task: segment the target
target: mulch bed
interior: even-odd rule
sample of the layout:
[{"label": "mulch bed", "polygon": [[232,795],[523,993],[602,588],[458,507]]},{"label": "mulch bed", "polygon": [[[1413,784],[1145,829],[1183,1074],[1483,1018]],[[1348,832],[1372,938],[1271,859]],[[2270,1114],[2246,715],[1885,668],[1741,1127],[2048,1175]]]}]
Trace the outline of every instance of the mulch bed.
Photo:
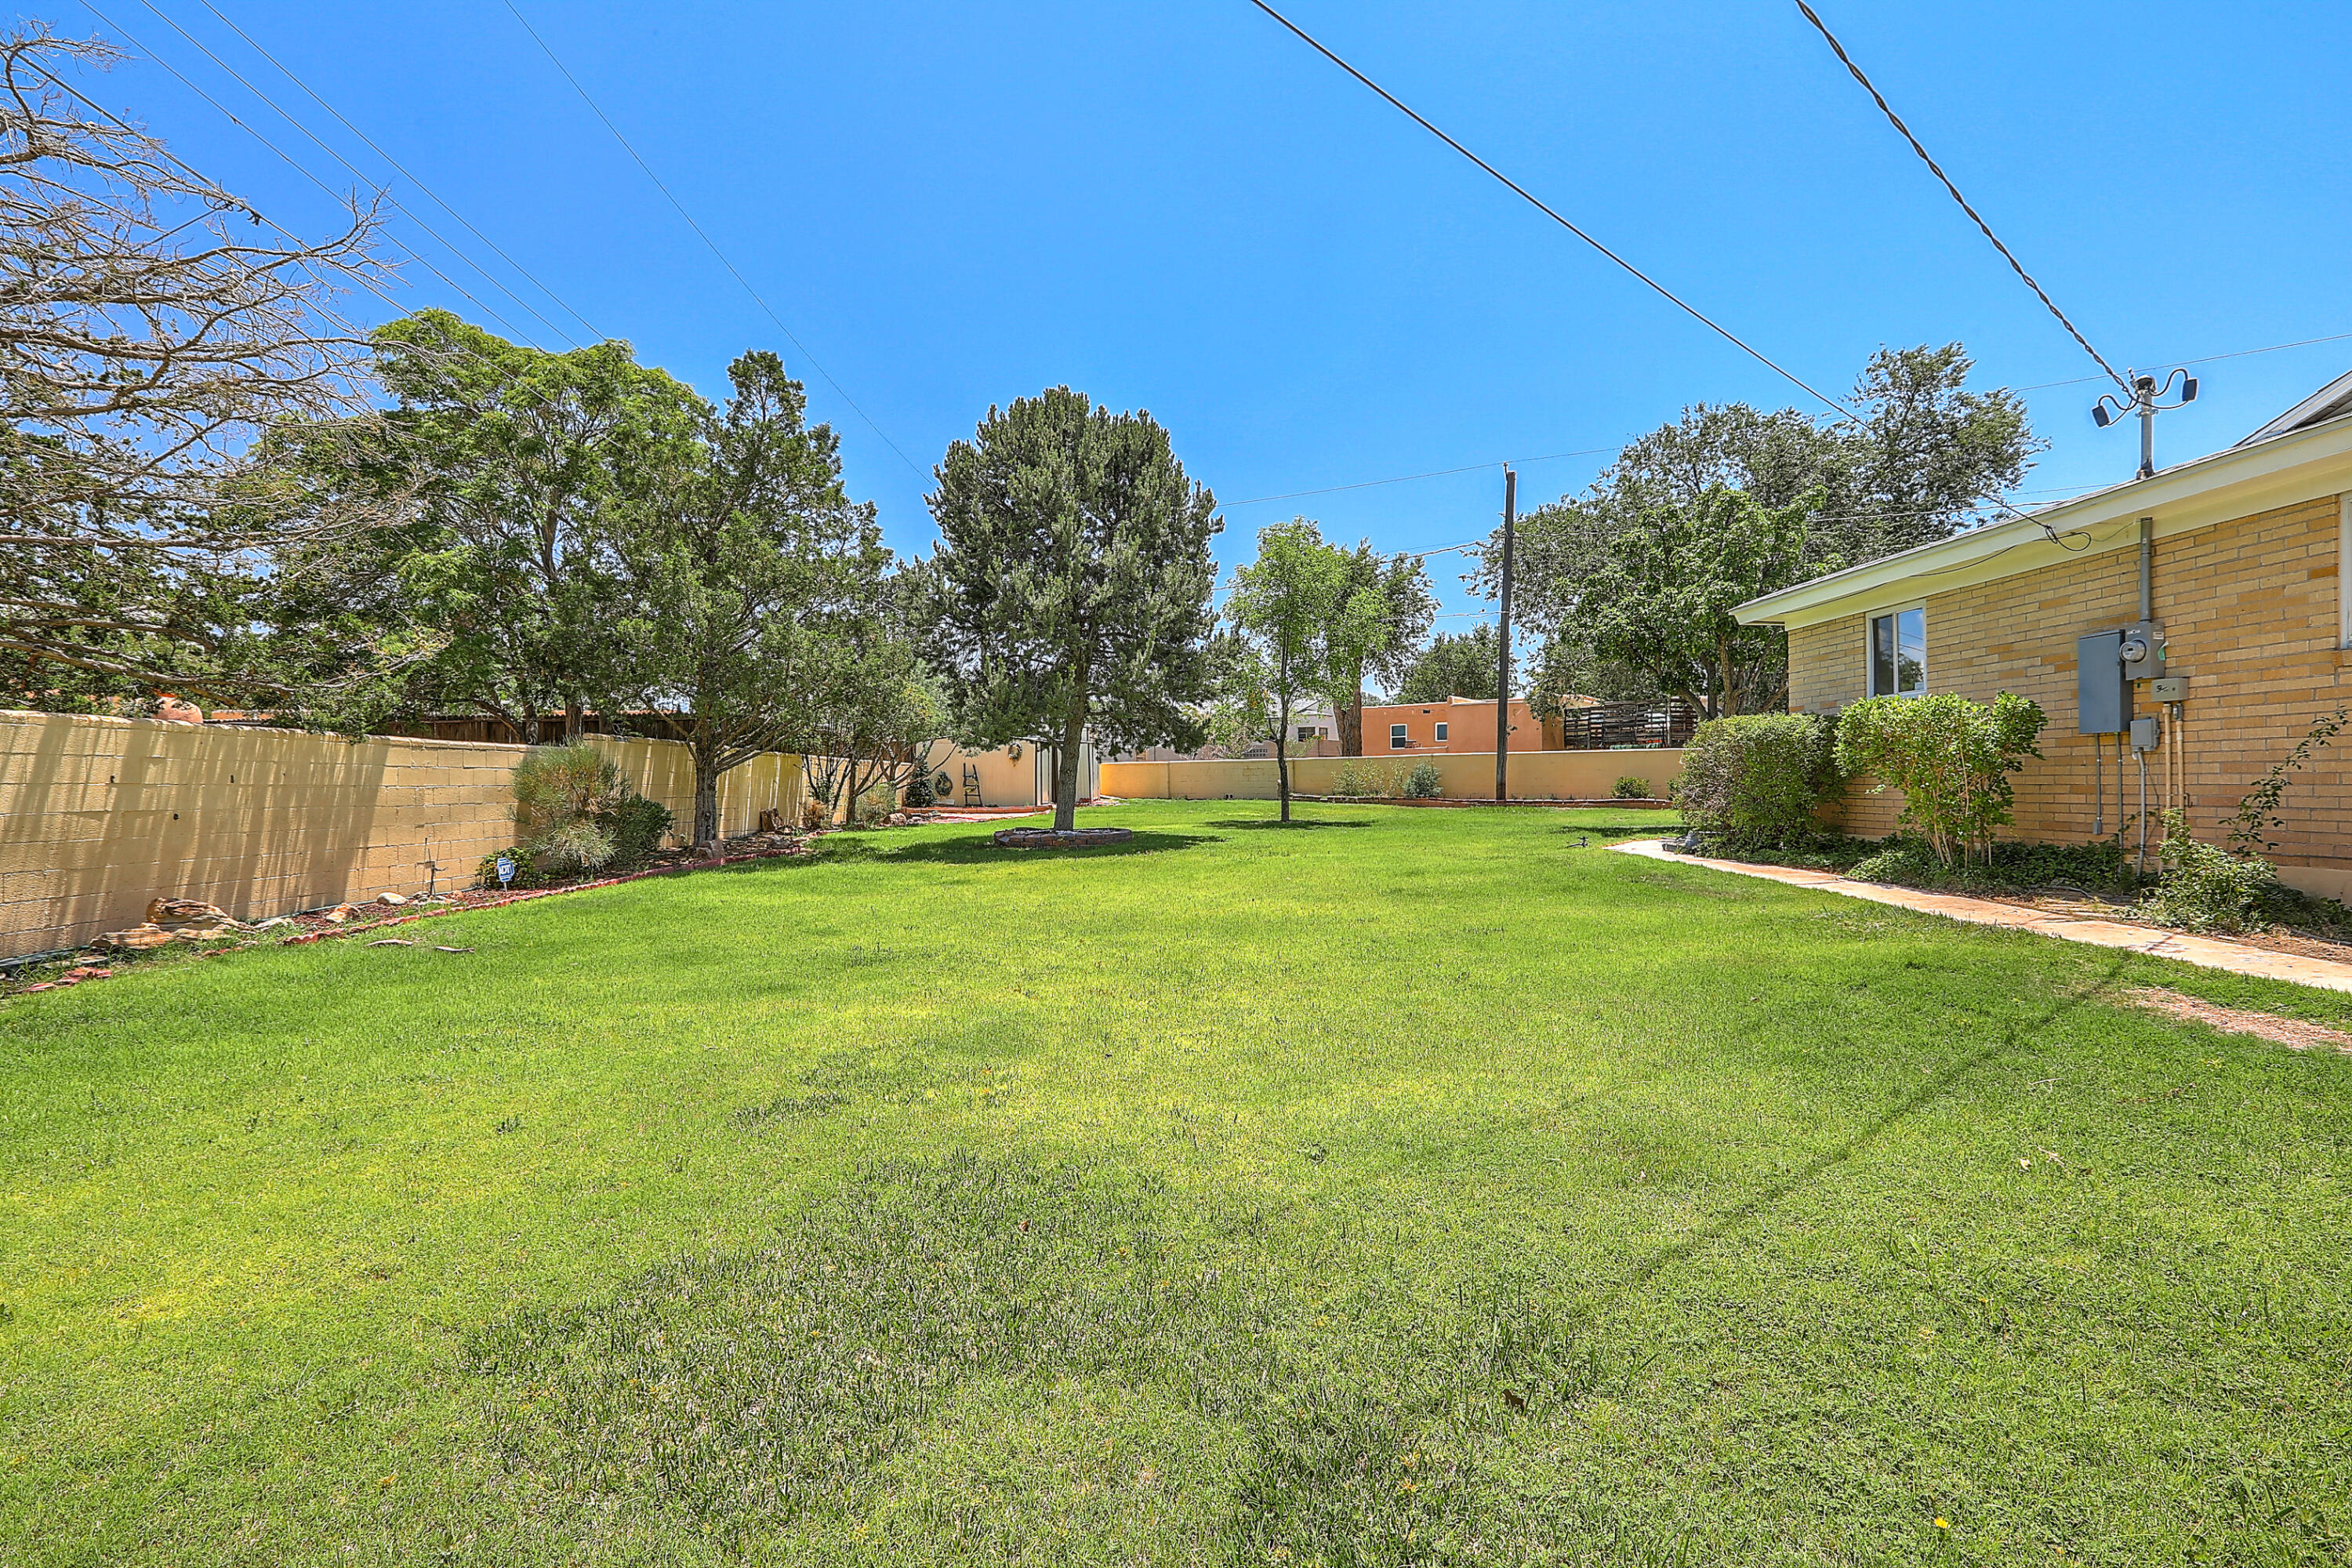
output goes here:
[{"label": "mulch bed", "polygon": [[995,847],[1019,849],[1085,847],[1124,844],[1133,841],[1133,831],[1123,827],[1098,827],[1066,830],[1042,828],[1008,828],[997,830],[991,837]]}]

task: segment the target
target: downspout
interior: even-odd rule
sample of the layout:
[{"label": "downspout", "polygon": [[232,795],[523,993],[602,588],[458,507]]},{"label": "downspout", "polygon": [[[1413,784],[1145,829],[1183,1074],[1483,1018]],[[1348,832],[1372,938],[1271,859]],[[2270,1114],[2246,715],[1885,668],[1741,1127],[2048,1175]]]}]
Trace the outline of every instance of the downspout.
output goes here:
[{"label": "downspout", "polygon": [[2138,619],[2143,623],[2154,621],[2152,586],[2153,552],[2153,517],[2142,517],[2139,521],[2139,604]]}]

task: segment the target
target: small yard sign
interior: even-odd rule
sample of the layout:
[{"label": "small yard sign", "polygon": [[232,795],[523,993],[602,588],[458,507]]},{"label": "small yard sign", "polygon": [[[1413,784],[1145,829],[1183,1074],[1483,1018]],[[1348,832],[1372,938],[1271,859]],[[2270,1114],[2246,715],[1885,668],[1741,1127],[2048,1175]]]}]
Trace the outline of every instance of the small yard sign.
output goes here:
[{"label": "small yard sign", "polygon": [[497,858],[495,865],[496,873],[502,887],[510,883],[515,874],[516,868],[515,863],[510,857],[501,856]]}]

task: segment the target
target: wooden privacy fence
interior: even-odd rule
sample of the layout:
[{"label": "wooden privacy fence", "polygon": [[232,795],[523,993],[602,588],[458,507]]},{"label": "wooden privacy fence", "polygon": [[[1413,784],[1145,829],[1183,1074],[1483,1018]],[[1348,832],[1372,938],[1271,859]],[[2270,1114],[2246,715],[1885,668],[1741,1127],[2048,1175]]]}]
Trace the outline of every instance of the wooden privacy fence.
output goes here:
[{"label": "wooden privacy fence", "polygon": [[[1645,748],[1638,750],[1512,752],[1508,763],[1509,794],[1517,800],[1593,799],[1610,796],[1620,776],[1643,778],[1651,796],[1663,798],[1682,763],[1680,749]],[[1107,763],[1099,770],[1102,793],[1125,798],[1272,799],[1278,795],[1276,763],[1273,759]],[[1343,769],[1381,782],[1397,781],[1420,763],[1433,764],[1440,771],[1439,795],[1451,799],[1493,799],[1495,762],[1494,753],[1418,752],[1394,757],[1294,759],[1291,764],[1293,792],[1312,795],[1332,794]]]},{"label": "wooden privacy fence", "polygon": [[[373,897],[470,885],[480,859],[515,839],[511,776],[524,746],[377,737],[354,742],[293,731],[26,712],[0,712],[0,958],[77,946],[102,931],[136,924],[157,895],[205,900],[247,920]],[[640,793],[670,807],[682,833],[690,826],[693,768],[679,742],[591,737]],[[769,753],[729,773],[720,783],[721,831],[748,832],[766,808],[798,816],[802,778],[799,758]]]}]

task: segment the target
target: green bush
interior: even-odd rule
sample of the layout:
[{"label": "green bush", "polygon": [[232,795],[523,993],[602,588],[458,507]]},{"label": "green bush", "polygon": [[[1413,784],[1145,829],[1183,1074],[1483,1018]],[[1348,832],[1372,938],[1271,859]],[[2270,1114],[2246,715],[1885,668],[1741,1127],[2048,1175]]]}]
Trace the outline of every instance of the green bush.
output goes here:
[{"label": "green bush", "polygon": [[1807,842],[1820,832],[1814,815],[1817,806],[1838,796],[1842,784],[1834,761],[1834,724],[1830,719],[1813,715],[1760,714],[1714,719],[1698,726],[1684,752],[1682,770],[1670,793],[1691,828],[1723,837],[1734,845],[1772,845]]},{"label": "green bush", "polygon": [[2160,857],[2168,870],[2158,889],[2140,906],[2141,912],[2158,922],[2194,931],[2238,932],[2268,925],[2265,916],[2271,905],[2293,900],[2293,894],[2278,882],[2271,864],[2252,853],[2235,856],[2190,836],[2184,815],[2177,810],[2165,814],[2166,836]]},{"label": "green bush", "polygon": [[1648,799],[1651,795],[1651,787],[1647,780],[1634,775],[1622,775],[1616,780],[1612,789],[1612,797],[1618,799]]},{"label": "green bush", "polygon": [[614,847],[606,867],[615,869],[634,869],[646,864],[659,849],[675,826],[672,813],[667,807],[633,793],[598,814],[594,821],[613,837]]},{"label": "green bush", "polygon": [[1990,857],[1995,828],[2012,822],[2013,775],[2027,756],[2040,756],[2035,742],[2047,719],[2037,702],[2005,692],[1990,704],[1978,703],[1952,692],[1874,699],[1846,708],[1836,721],[1835,763],[1844,774],[1870,774],[1877,790],[1894,786],[1905,794],[1900,821],[1914,828],[1944,867],[1982,861]]},{"label": "green bush", "polygon": [[562,875],[593,872],[608,867],[638,865],[650,857],[672,826],[669,811],[631,791],[617,766],[590,745],[576,742],[531,750],[517,767],[512,784],[522,846],[517,859],[538,872]]},{"label": "green bush", "polygon": [[1402,782],[1401,793],[1406,798],[1433,799],[1440,796],[1443,785],[1443,772],[1433,763],[1425,761],[1415,765],[1405,776]]},{"label": "green bush", "polygon": [[926,768],[919,768],[915,771],[906,785],[903,794],[903,805],[908,809],[927,809],[937,804],[930,772]]},{"label": "green bush", "polygon": [[1328,794],[1335,797],[1394,797],[1402,792],[1402,770],[1360,758],[1348,758],[1335,770]]}]

